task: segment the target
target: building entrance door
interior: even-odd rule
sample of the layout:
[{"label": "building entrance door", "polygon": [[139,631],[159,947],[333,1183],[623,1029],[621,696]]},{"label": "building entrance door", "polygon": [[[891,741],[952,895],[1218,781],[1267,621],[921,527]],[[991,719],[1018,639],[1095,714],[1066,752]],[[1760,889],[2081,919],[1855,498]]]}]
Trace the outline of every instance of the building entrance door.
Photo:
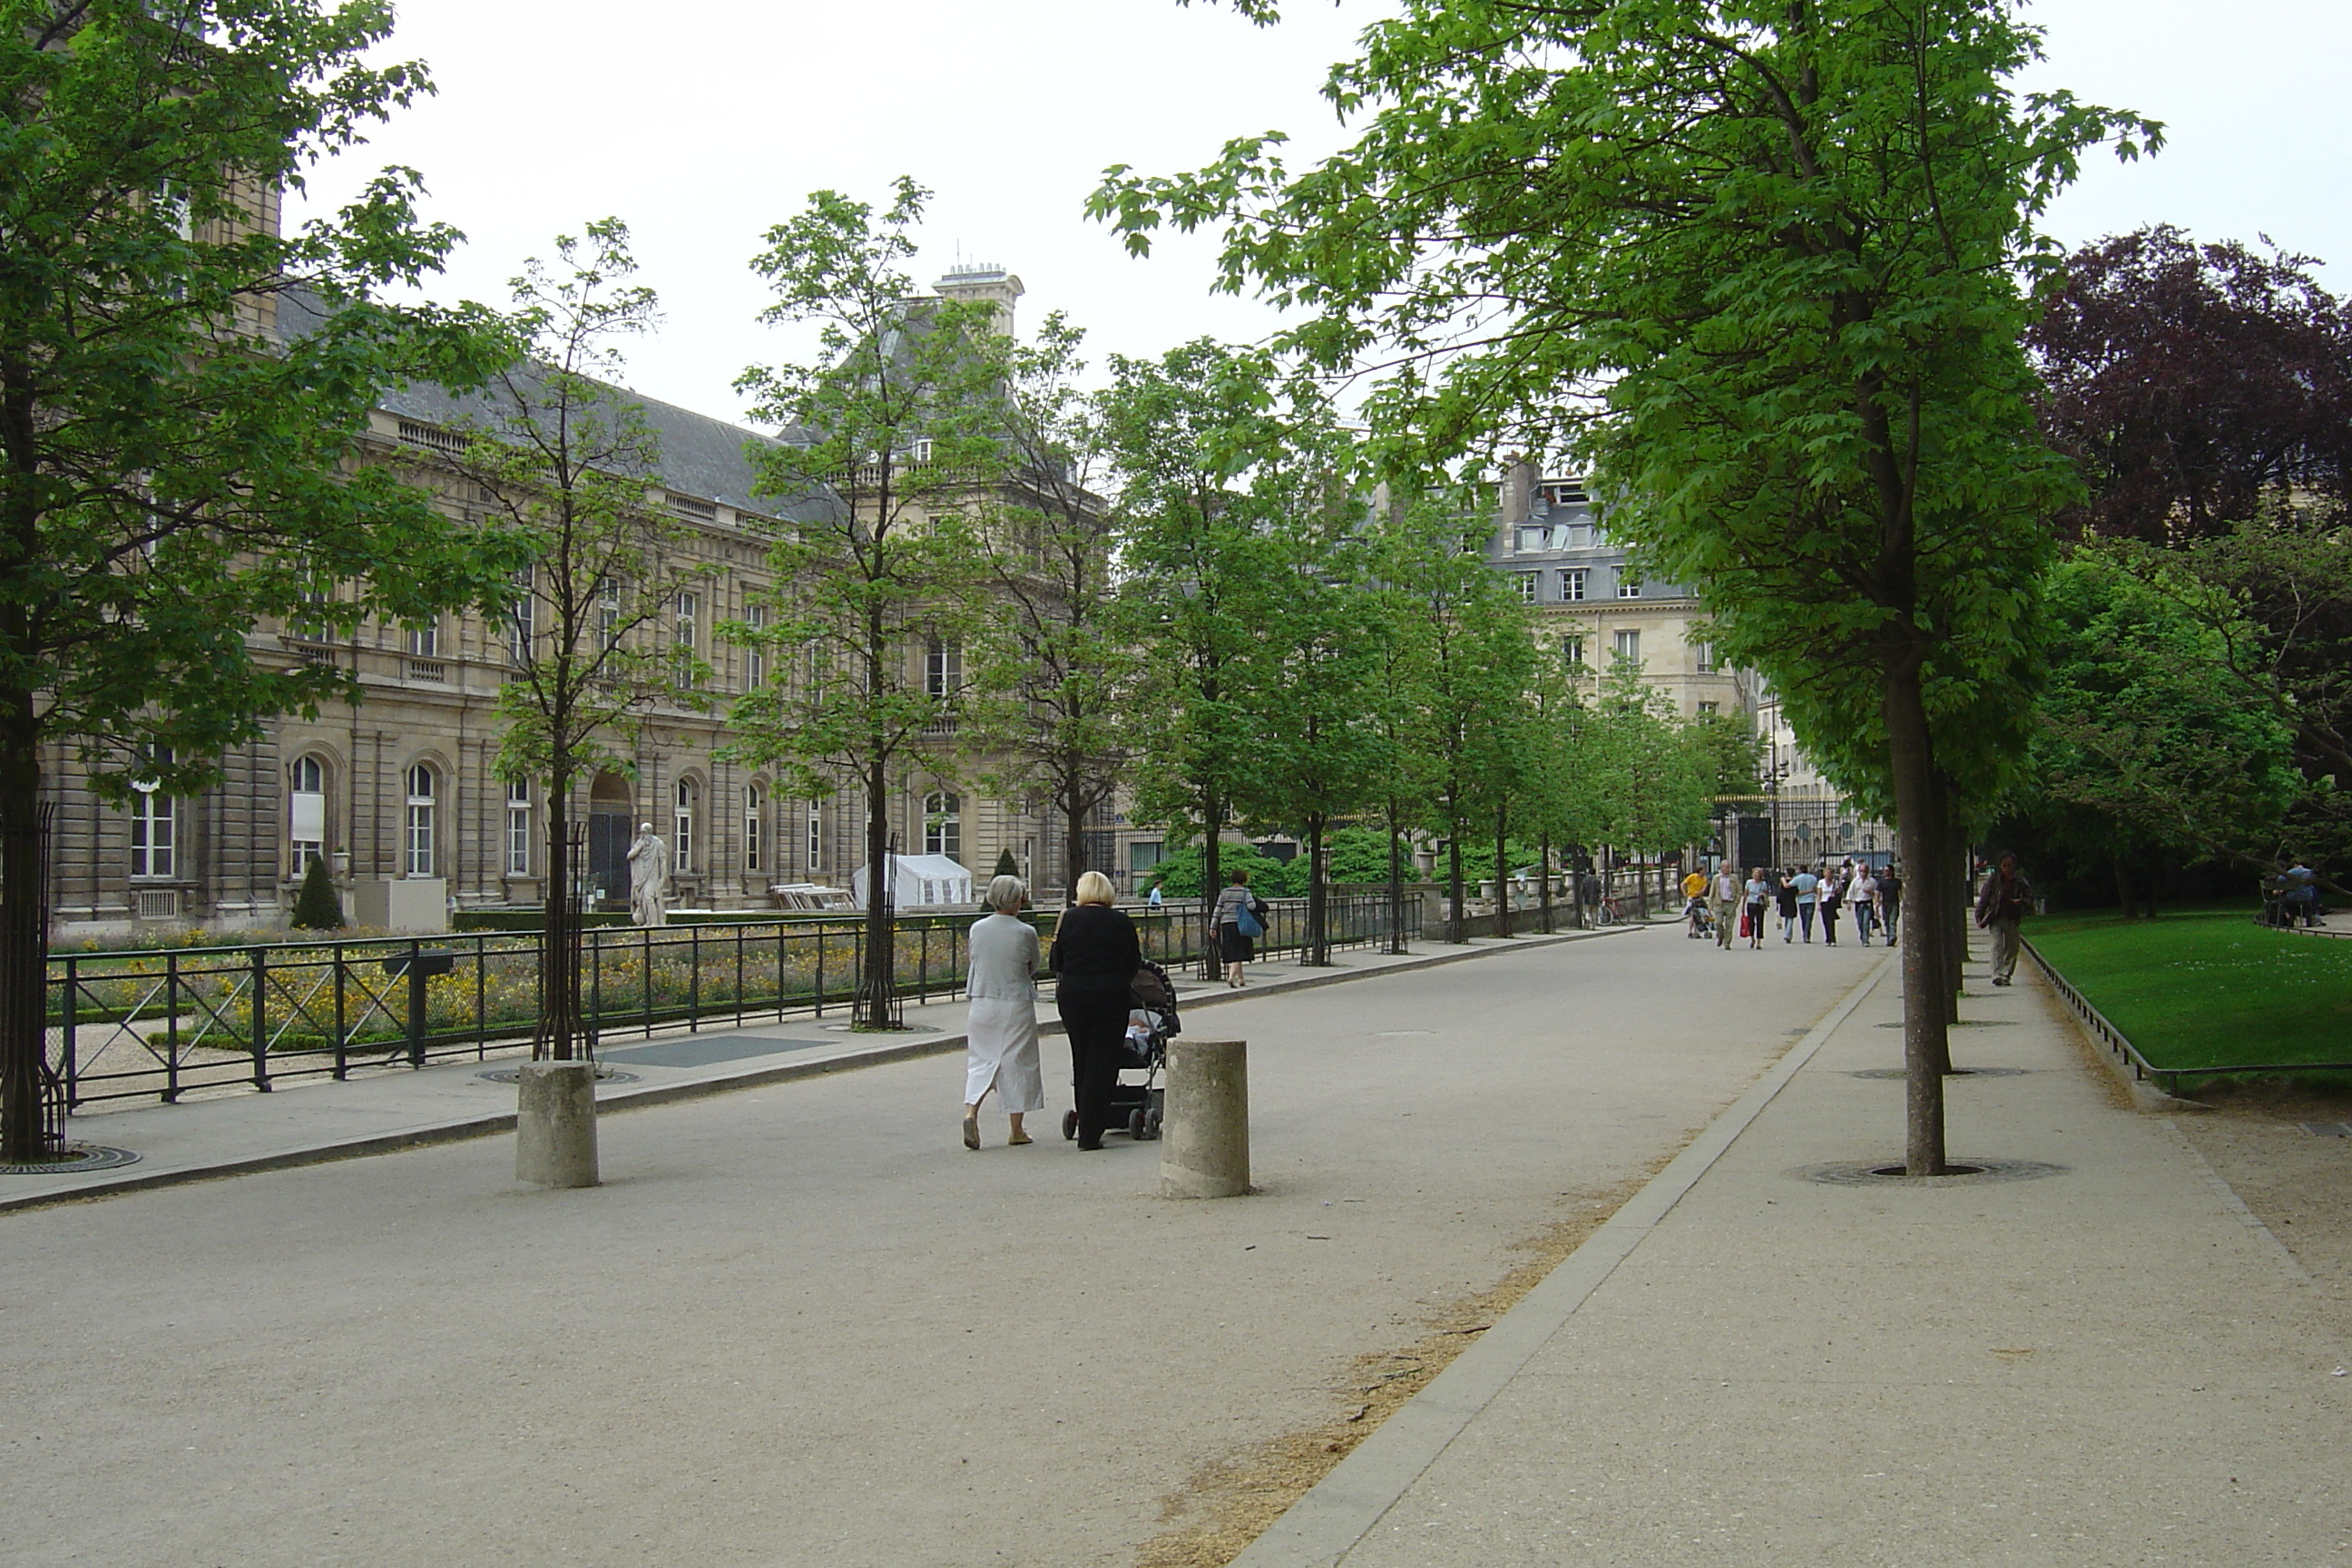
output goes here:
[{"label": "building entrance door", "polygon": [[592,786],[587,827],[587,889],[589,896],[608,907],[625,906],[631,888],[626,854],[635,836],[628,781],[615,773],[600,773]]}]

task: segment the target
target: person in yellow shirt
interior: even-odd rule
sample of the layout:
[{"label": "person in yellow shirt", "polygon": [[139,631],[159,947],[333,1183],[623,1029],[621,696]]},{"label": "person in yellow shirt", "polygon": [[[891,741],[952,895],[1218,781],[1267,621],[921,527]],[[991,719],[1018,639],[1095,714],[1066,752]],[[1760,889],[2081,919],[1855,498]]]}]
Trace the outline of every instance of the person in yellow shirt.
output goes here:
[{"label": "person in yellow shirt", "polygon": [[1680,884],[1685,899],[1685,918],[1689,926],[1688,934],[1694,938],[1702,936],[1700,911],[1706,909],[1706,897],[1709,885],[1709,879],[1703,871],[1695,868],[1685,874]]}]

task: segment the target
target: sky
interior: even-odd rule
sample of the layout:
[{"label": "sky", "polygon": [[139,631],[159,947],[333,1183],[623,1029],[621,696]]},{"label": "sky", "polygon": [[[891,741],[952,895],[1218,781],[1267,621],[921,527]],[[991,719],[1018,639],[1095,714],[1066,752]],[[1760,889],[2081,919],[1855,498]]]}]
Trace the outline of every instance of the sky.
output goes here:
[{"label": "sky", "polygon": [[[1252,341],[1278,324],[1259,301],[1211,295],[1213,241],[1164,239],[1141,261],[1081,210],[1107,164],[1169,174],[1201,166],[1232,136],[1286,131],[1294,164],[1339,150],[1349,139],[1318,89],[1385,0],[1292,1],[1280,26],[1258,29],[1218,5],[1160,0],[711,0],[673,12],[611,0],[400,0],[398,29],[378,58],[425,60],[439,91],[378,129],[370,144],[319,169],[289,218],[332,209],[381,164],[406,163],[425,175],[428,215],[463,229],[468,240],[430,293],[503,304],[517,265],[592,218],[617,215],[632,226],[641,278],[665,302],[660,333],[631,346],[626,380],[639,392],[727,419],[745,417],[732,382],[747,364],[790,359],[805,341],[755,321],[768,296],[748,265],[765,232],[824,188],[883,205],[901,173],[931,189],[918,281],[963,262],[1004,265],[1024,280],[1023,327],[1058,309],[1087,329],[1089,355],[1150,355],[1198,335]],[[2331,290],[2352,291],[2352,100],[2339,77],[2352,48],[2352,0],[2035,0],[2026,14],[2047,31],[2047,59],[2024,84],[2137,110],[2167,122],[2166,150],[2135,164],[2096,153],[2047,224],[2068,245],[2165,220],[2200,238],[2271,239],[2322,259]]]}]

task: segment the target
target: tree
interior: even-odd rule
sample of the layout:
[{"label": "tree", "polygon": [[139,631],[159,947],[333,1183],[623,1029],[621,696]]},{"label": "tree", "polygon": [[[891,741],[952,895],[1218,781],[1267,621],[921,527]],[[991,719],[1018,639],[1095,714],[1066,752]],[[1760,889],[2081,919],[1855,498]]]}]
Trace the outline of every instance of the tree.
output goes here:
[{"label": "tree", "polygon": [[[1724,652],[1774,681],[1808,745],[1874,720],[1917,909],[1958,910],[1945,799],[1981,799],[1974,772],[1945,765],[1947,742],[1983,758],[2022,751],[2047,519],[2074,496],[2070,471],[2033,426],[2035,380],[2018,341],[2032,313],[2019,275],[2047,267],[2035,221],[2087,147],[2112,137],[2132,154],[2157,127],[2053,92],[2021,100],[2009,84],[2038,46],[2006,0],[1596,0],[1538,9],[1507,0],[1407,0],[1399,16],[1370,29],[1363,58],[1335,68],[1326,95],[1364,125],[1352,149],[1294,176],[1265,137],[1235,141],[1208,171],[1168,180],[1112,170],[1092,204],[1144,249],[1155,226],[1224,226],[1222,280],[1313,311],[1287,340],[1333,367],[1391,366],[1367,408],[1394,439],[1450,450],[1570,444],[1618,501],[1612,525],[1659,574],[1696,585],[1715,612]],[[1951,929],[1940,916],[1906,924],[1906,1170],[1919,1176],[1943,1169],[1944,1007],[1936,974]],[[1979,728],[1957,740],[1948,724],[1964,710]]]},{"label": "tree", "polygon": [[322,857],[312,856],[308,862],[288,923],[296,930],[331,931],[341,929],[346,923],[340,897]]},{"label": "tree", "polygon": [[553,275],[535,258],[512,282],[511,331],[527,354],[497,376],[457,466],[533,558],[518,574],[506,612],[509,669],[496,708],[504,728],[496,771],[504,782],[544,786],[548,847],[541,977],[542,1020],[535,1051],[570,1061],[582,1020],[572,812],[573,788],[584,771],[620,758],[649,707],[660,700],[698,705],[696,686],[709,672],[694,649],[661,634],[676,612],[681,585],[695,574],[673,552],[687,531],[646,500],[660,467],[659,441],[633,398],[612,382],[623,366],[615,341],[649,331],[659,318],[654,291],[627,281],[635,272],[626,226],[609,216],[553,242],[562,268]]},{"label": "tree", "polygon": [[2315,260],[2269,247],[2258,252],[2234,241],[2200,245],[2173,226],[2158,226],[2089,245],[2074,254],[2026,338],[2046,384],[2041,418],[2053,444],[2081,460],[2092,494],[2063,517],[2078,532],[2170,544],[2211,536],[2254,516],[2262,496],[2289,489],[2340,504],[2352,500],[2352,319],[2313,275]]},{"label": "tree", "polygon": [[2141,900],[2152,907],[2158,879],[2166,864],[2216,855],[2261,864],[2275,850],[2284,813],[2301,792],[2291,729],[2270,705],[2255,700],[2231,668],[2232,649],[2251,644],[2257,632],[2229,602],[2158,552],[2105,545],[2077,548],[2053,571],[2048,598],[2053,625],[2050,674],[2031,761],[2012,807],[2075,872],[2111,873],[2126,919]]},{"label": "tree", "polygon": [[1129,752],[1128,698],[1136,669],[1137,650],[1116,633],[1112,518],[1094,486],[1104,482],[1107,435],[1094,399],[1079,389],[1081,332],[1057,312],[1047,316],[1034,344],[1012,346],[1003,410],[1005,447],[1011,468],[1004,498],[987,521],[995,595],[1003,613],[978,646],[992,668],[983,684],[1013,699],[993,706],[982,720],[982,734],[1004,756],[987,781],[1008,799],[1035,792],[1052,800],[1064,820],[1066,883],[1072,889],[1087,866],[1087,826],[1124,779]]},{"label": "tree", "polygon": [[477,314],[387,304],[379,295],[435,272],[458,236],[416,218],[415,173],[387,169],[336,216],[286,235],[275,220],[279,194],[430,86],[419,66],[362,59],[389,33],[389,7],[298,0],[0,0],[0,95],[9,116],[0,142],[0,1161],[41,1159],[42,997],[47,935],[39,867],[43,749],[55,742],[75,750],[102,797],[125,800],[135,784],[177,795],[208,786],[223,752],[261,736],[267,719],[357,696],[351,675],[329,664],[257,662],[248,637],[267,616],[347,631],[364,616],[401,623],[485,599],[516,557],[495,538],[469,534],[386,469],[345,465],[381,390],[405,378],[469,384],[494,367],[504,345]]},{"label": "tree", "polygon": [[1344,477],[1345,442],[1327,409],[1318,407],[1316,424],[1290,431],[1292,452],[1306,457],[1274,534],[1286,557],[1283,581],[1269,599],[1266,636],[1273,659],[1273,684],[1264,694],[1271,718],[1261,756],[1256,799],[1264,816],[1301,829],[1307,847],[1307,908],[1302,963],[1312,966],[1328,963],[1327,834],[1334,823],[1370,802],[1388,770],[1388,740],[1378,717],[1379,646],[1369,637],[1365,553],[1349,535],[1358,520]]},{"label": "tree", "polygon": [[1285,562],[1268,525],[1279,512],[1251,483],[1260,464],[1279,458],[1281,377],[1270,356],[1199,340],[1148,362],[1116,356],[1102,405],[1106,438],[1122,480],[1118,504],[1124,582],[1119,602],[1119,635],[1147,653],[1137,683],[1136,705],[1152,717],[1137,732],[1133,815],[1140,821],[1168,824],[1200,837],[1210,897],[1219,886],[1224,828],[1249,818],[1264,773],[1263,748],[1268,738],[1265,700],[1275,679],[1262,631]]},{"label": "tree", "polygon": [[751,691],[733,705],[737,756],[779,768],[807,794],[846,784],[861,793],[866,811],[866,947],[855,1020],[860,1028],[895,1027],[894,931],[886,905],[891,794],[920,768],[936,773],[976,691],[963,659],[991,574],[974,519],[1003,471],[1004,355],[993,306],[983,301],[918,298],[905,267],[928,193],[903,176],[887,212],[828,190],[814,194],[803,214],[771,228],[754,267],[778,296],[763,321],[818,326],[818,363],[749,369],[737,384],[757,397],[756,416],[791,426],[784,441],[751,449],[764,492],[778,497],[788,513],[770,552],[775,580],[765,596],[766,624],[730,626],[730,637],[781,651],[798,682]]}]

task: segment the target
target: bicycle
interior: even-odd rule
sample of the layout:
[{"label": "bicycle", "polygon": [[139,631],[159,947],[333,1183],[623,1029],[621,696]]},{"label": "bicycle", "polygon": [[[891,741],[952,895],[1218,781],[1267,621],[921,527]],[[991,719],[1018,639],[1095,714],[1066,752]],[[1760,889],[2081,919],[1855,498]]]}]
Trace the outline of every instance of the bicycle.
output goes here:
[{"label": "bicycle", "polygon": [[1597,908],[1596,923],[1600,926],[1625,923],[1625,915],[1620,901],[1613,893],[1604,893]]}]

